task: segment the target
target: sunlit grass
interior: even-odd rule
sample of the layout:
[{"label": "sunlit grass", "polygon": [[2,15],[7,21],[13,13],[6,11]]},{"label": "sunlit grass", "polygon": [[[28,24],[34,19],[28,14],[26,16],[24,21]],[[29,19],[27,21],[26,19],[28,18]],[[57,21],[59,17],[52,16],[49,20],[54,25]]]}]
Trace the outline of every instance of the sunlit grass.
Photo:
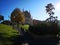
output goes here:
[{"label": "sunlit grass", "polygon": [[9,39],[13,36],[19,35],[19,34],[18,30],[12,28],[12,26],[8,25],[0,24],[0,45],[12,45],[14,43]]},{"label": "sunlit grass", "polygon": [[14,29],[12,29],[12,26],[4,25],[5,24],[0,24],[0,34],[3,34],[1,36],[5,37],[9,37],[17,35],[19,35],[18,31]]},{"label": "sunlit grass", "polygon": [[29,25],[25,24],[26,25],[21,25],[20,23],[19,27],[21,28],[21,26],[24,30],[25,31],[29,30]]},{"label": "sunlit grass", "polygon": [[29,25],[23,25],[22,28],[26,30],[24,31],[29,30]]}]

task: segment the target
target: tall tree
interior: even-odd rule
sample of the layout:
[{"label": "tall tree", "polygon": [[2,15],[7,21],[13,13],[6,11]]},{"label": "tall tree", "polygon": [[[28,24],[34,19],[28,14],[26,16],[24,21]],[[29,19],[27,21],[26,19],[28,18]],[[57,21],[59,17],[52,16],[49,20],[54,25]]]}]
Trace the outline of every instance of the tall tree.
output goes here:
[{"label": "tall tree", "polygon": [[48,5],[47,3],[46,10],[46,11],[49,15],[50,16],[51,16],[55,13],[51,10],[55,9],[53,5],[50,3]]},{"label": "tall tree", "polygon": [[53,16],[54,14],[53,10],[55,9],[53,5],[51,4],[53,3],[49,3],[48,5],[47,3],[46,10],[46,11],[49,15],[50,17],[46,20],[51,22],[53,21],[54,23],[57,19],[58,18]]},{"label": "tall tree", "polygon": [[17,25],[17,27],[19,27],[19,23],[21,23],[21,24],[25,22],[25,20],[24,13],[21,12],[19,8],[18,8],[14,9],[14,10],[11,14],[11,20],[13,24],[16,23]]},{"label": "tall tree", "polygon": [[0,15],[0,21],[3,20],[4,20],[4,16]]}]

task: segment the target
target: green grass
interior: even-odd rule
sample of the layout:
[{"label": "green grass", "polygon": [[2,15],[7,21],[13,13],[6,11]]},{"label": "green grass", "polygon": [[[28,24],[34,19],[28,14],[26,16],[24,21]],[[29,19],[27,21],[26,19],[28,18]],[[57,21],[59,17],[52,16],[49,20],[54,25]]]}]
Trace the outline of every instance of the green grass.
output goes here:
[{"label": "green grass", "polygon": [[3,34],[1,36],[5,37],[9,37],[17,35],[19,35],[18,31],[14,29],[12,29],[12,26],[4,25],[5,24],[0,24],[0,34]]},{"label": "green grass", "polygon": [[13,37],[17,35],[19,35],[19,33],[16,29],[12,29],[12,26],[1,24],[0,25],[0,45],[12,45],[14,43],[10,40],[11,38],[12,37]]},{"label": "green grass", "polygon": [[[0,33],[2,37],[9,37],[17,35],[19,35],[18,31],[17,30],[12,28],[12,26],[1,24],[0,25]],[[21,26],[24,30],[25,28],[25,31],[29,29],[29,25],[20,25],[20,28]]]},{"label": "green grass", "polygon": [[26,30],[24,31],[29,30],[29,25],[23,25],[22,28]]},{"label": "green grass", "polygon": [[19,27],[22,27],[24,30],[25,31],[29,30],[29,25],[21,25],[20,23]]},{"label": "green grass", "polygon": [[[13,39],[16,35],[20,35],[19,34],[18,30],[12,28],[12,26],[8,25],[0,24],[0,45],[13,45],[13,43],[15,42],[11,41],[11,37],[13,37]],[[21,25],[19,26],[25,29],[25,31],[29,29],[29,25]]]}]

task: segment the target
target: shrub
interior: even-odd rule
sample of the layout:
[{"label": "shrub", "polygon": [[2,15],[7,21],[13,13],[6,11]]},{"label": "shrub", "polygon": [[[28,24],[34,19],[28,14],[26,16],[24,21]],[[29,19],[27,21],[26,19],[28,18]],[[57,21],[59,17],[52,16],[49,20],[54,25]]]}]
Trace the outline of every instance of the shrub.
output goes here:
[{"label": "shrub", "polygon": [[58,25],[54,23],[40,23],[42,24],[34,25],[29,27],[29,31],[35,34],[42,35],[51,34],[56,35],[58,32]]}]

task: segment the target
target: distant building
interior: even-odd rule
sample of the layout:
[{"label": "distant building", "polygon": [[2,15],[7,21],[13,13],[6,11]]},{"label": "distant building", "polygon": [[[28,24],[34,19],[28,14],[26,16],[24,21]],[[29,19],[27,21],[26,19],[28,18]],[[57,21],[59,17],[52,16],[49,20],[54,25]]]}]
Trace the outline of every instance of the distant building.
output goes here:
[{"label": "distant building", "polygon": [[38,20],[35,20],[34,18],[33,23],[34,25],[42,23]]},{"label": "distant building", "polygon": [[33,20],[33,25],[40,24],[44,22],[46,21],[42,21],[34,19]]},{"label": "distant building", "polygon": [[32,25],[33,23],[30,12],[26,11],[23,11],[25,18],[25,24],[27,24]]}]

